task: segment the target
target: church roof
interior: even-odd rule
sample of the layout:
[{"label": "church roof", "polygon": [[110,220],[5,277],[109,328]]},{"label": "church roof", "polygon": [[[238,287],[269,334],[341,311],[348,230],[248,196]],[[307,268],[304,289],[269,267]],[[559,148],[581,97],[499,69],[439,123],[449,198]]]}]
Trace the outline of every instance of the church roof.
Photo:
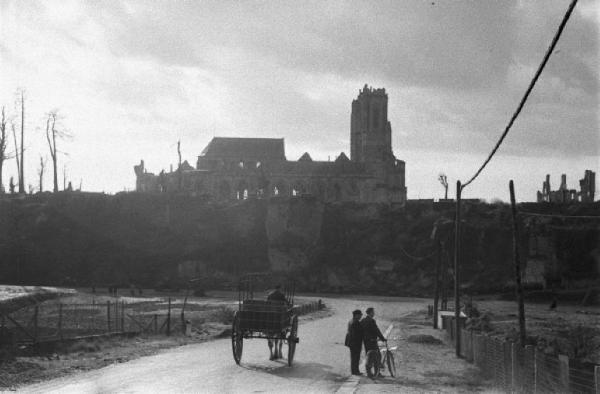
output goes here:
[{"label": "church roof", "polygon": [[336,158],[335,162],[338,163],[343,163],[348,162],[350,161],[344,152],[341,152],[339,156]]},{"label": "church roof", "polygon": [[181,165],[181,170],[183,171],[187,171],[194,170],[194,167],[193,167],[189,164],[187,160],[185,160]]},{"label": "church roof", "polygon": [[312,158],[311,157],[308,153],[309,152],[305,152],[299,159],[298,161],[303,161],[312,162]]},{"label": "church roof", "polygon": [[284,142],[284,138],[238,138],[214,137],[202,152],[202,156],[209,158],[223,158],[263,160],[285,160]]}]

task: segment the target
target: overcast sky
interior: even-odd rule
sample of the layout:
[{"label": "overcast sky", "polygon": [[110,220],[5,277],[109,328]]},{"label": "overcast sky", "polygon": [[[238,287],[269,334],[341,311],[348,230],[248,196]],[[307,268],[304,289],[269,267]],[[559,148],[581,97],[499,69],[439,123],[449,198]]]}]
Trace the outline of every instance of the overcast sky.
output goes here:
[{"label": "overcast sky", "polygon": [[[16,88],[26,89],[26,183],[36,185],[39,156],[49,156],[44,137],[45,113],[58,108],[63,125],[75,138],[60,143],[59,167],[66,165],[68,179],[77,187],[82,179],[83,190],[115,192],[136,187],[133,166],[143,158],[149,171],[157,172],[177,162],[176,143],[180,138],[184,158],[192,163],[213,136],[284,137],[287,159],[296,161],[305,150],[317,161],[349,151],[351,101],[365,83],[387,89],[395,155],[406,162],[408,198],[438,198],[444,193],[436,178],[439,172],[447,173],[451,184],[468,179],[476,171],[503,130],[541,60],[571,0],[507,1],[158,1],[0,1],[0,101],[14,117]],[[508,199],[508,180],[515,179],[518,200],[533,200],[547,172],[552,175],[552,188],[558,187],[561,172],[567,174],[569,187],[576,189],[585,169],[600,170],[599,39],[600,1],[580,0],[544,73],[498,155],[464,194],[468,197]],[[4,168],[5,185],[17,169],[13,159]],[[51,188],[51,174],[46,175],[45,188]]]}]

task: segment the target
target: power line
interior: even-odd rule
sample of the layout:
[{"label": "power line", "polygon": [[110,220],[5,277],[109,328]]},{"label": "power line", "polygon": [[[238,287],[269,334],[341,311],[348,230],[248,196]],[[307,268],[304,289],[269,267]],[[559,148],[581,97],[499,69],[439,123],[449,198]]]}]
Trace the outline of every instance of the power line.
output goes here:
[{"label": "power line", "polygon": [[467,182],[462,185],[463,189],[476,179],[490,161],[502,143],[522,109],[538,79],[541,74],[555,47],[578,0],[572,0],[570,5],[548,49],[529,86],[500,138],[491,152],[480,168],[477,171]]}]

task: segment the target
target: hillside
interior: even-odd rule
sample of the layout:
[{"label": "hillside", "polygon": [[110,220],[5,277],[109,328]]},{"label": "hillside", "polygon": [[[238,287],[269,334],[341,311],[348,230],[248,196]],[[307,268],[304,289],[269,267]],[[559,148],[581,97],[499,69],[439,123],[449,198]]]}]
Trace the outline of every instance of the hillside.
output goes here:
[{"label": "hillside", "polygon": [[[432,231],[437,223],[436,238],[442,242],[442,263],[447,265],[450,279],[454,243],[453,226],[454,206],[450,204],[432,204],[412,203],[396,208],[387,205],[344,203],[324,204],[309,196],[286,199],[248,200],[232,204],[217,204],[195,197],[161,194],[122,193],[115,195],[65,192],[56,194],[47,193],[23,197],[8,197],[0,200],[0,220],[5,224],[0,230],[0,274],[8,283],[81,286],[134,283],[151,287],[181,282],[184,277],[204,276],[209,286],[226,286],[238,273],[271,270],[293,273],[304,290],[373,292],[382,294],[417,295],[431,294],[438,244],[432,238]],[[462,283],[471,293],[505,290],[512,280],[512,229],[509,206],[500,204],[467,203],[463,213]],[[533,240],[538,244],[538,235],[545,239],[548,280],[594,278],[598,273],[599,222],[566,222],[560,219],[532,220],[528,217],[521,222],[521,247],[524,263],[530,260]],[[600,203],[567,208],[563,206],[524,204],[521,209],[543,213],[600,214]]]}]

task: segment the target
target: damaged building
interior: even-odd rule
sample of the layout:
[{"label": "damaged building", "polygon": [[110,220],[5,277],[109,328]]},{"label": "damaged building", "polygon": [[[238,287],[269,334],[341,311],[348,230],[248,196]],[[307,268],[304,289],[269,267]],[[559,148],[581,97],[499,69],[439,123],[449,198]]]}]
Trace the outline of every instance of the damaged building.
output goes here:
[{"label": "damaged building", "polygon": [[321,201],[330,202],[337,201],[402,203],[406,202],[405,162],[397,159],[392,152],[391,125],[388,119],[388,96],[384,89],[374,89],[365,85],[352,104],[350,135],[351,149],[349,158],[343,151],[334,161],[314,161],[308,153],[304,153],[297,161],[286,160],[284,138],[234,138],[214,137],[198,157],[195,168],[186,161],[181,164],[177,170],[155,174],[146,171],[143,160],[134,167],[136,178],[136,190],[142,192],[182,192],[222,201],[283,196],[313,195]]},{"label": "damaged building", "polygon": [[542,190],[537,192],[537,202],[557,202],[561,203],[576,202],[593,202],[595,195],[595,173],[590,170],[586,170],[584,174],[584,178],[579,181],[580,186],[580,190],[572,189],[568,189],[566,174],[562,174],[560,188],[552,192],[550,182],[550,175],[546,175],[546,179],[543,183]]}]

